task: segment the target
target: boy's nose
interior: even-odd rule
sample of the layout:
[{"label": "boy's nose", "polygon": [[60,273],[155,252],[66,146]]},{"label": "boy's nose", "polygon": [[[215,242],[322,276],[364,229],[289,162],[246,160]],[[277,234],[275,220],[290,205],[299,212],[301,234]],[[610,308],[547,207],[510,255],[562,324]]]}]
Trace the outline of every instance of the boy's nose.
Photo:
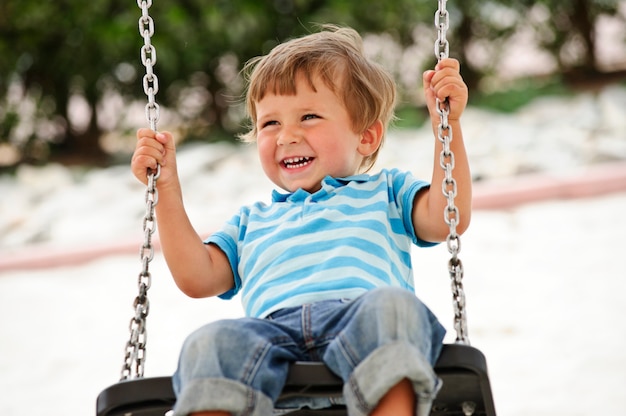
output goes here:
[{"label": "boy's nose", "polygon": [[302,139],[302,135],[295,129],[285,129],[278,135],[277,142],[278,145],[282,145],[295,144],[299,143]]}]

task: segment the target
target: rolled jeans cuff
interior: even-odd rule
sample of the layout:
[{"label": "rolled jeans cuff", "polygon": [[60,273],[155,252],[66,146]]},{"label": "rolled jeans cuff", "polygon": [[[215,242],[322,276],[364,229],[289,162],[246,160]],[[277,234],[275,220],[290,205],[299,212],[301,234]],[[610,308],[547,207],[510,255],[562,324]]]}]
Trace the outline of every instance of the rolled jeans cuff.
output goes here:
[{"label": "rolled jeans cuff", "polygon": [[186,416],[194,412],[214,410],[220,410],[228,412],[235,416],[264,416],[271,415],[273,411],[273,404],[270,398],[264,394],[236,381],[224,379],[208,378],[191,380],[179,394],[174,411],[174,416]]},{"label": "rolled jeans cuff", "polygon": [[377,348],[355,368],[349,380],[344,386],[344,396],[349,409],[350,416],[366,416],[374,410],[380,400],[390,389],[405,378],[411,381],[417,399],[416,416],[428,416],[434,399],[441,386],[442,382],[437,376],[429,363],[423,356],[417,348],[405,343],[396,342]]}]

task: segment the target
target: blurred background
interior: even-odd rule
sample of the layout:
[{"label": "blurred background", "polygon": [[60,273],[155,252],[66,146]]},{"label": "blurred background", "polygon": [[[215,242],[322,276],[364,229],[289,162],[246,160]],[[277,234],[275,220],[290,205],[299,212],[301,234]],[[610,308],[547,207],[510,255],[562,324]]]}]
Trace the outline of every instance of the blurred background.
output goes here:
[{"label": "blurred background", "polygon": [[[0,8],[0,171],[9,172],[22,163],[43,164],[51,161],[69,165],[105,166],[127,161],[136,127],[144,125],[144,95],[141,82],[144,72],[138,51],[142,43],[138,30],[138,9],[133,1],[109,0],[44,2],[33,0],[2,0]],[[315,24],[330,23],[352,26],[364,35],[366,52],[394,72],[401,91],[399,127],[420,125],[424,117],[419,88],[422,71],[434,65],[433,43],[436,36],[433,17],[438,3],[432,0],[391,0],[366,4],[356,0],[183,0],[179,1],[156,1],[149,11],[155,22],[154,44],[157,51],[156,71],[160,87],[156,100],[163,106],[161,127],[179,132],[183,141],[231,141],[246,126],[242,103],[243,83],[239,71],[249,58],[268,52],[277,42],[315,30]],[[449,2],[451,56],[462,61],[463,75],[471,91],[471,105],[493,109],[500,112],[512,112],[539,95],[568,94],[581,90],[597,89],[609,83],[623,82],[626,77],[626,0],[465,0]]]},{"label": "blurred background", "polygon": [[[470,102],[462,120],[475,186],[472,228],[462,237],[471,342],[486,354],[497,408],[501,416],[615,415],[624,413],[623,392],[626,385],[626,336],[623,331],[623,233],[626,223],[626,0],[450,0],[450,54],[461,61],[463,75],[470,88]],[[137,283],[145,187],[133,177],[128,166],[137,128],[146,126],[139,9],[133,0],[0,0],[0,413],[5,416],[32,414],[79,416],[94,414],[96,396],[119,377]],[[266,53],[280,41],[316,30],[316,24],[329,23],[352,26],[363,35],[365,51],[392,71],[400,88],[399,119],[382,151],[377,167],[399,167],[427,179],[432,171],[434,141],[422,100],[421,71],[434,66],[436,0],[177,0],[155,0],[149,11],[156,25],[152,43],[156,48],[161,130],[173,130],[180,141],[178,163],[188,214],[200,234],[219,228],[240,205],[268,198],[273,187],[258,165],[255,147],[236,144],[235,135],[245,129],[241,67],[249,58]],[[190,331],[213,319],[242,316],[239,301],[191,300],[178,291],[159,252],[153,261],[147,376],[172,374],[181,344]],[[418,293],[449,329],[448,341],[454,341],[445,246],[413,252]]]}]

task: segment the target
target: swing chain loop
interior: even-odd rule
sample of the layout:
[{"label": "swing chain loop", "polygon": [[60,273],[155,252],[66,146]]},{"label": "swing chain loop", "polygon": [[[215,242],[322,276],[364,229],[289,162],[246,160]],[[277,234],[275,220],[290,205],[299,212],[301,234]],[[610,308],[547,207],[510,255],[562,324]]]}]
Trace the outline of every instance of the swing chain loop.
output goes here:
[{"label": "swing chain loop", "polygon": [[148,184],[145,195],[146,210],[143,220],[144,241],[140,249],[140,256],[142,268],[138,276],[138,294],[135,299],[133,305],[136,313],[129,323],[130,337],[126,347],[126,353],[121,375],[121,380],[137,377],[143,377],[145,364],[147,335],[146,328],[146,320],[149,313],[149,306],[148,291],[151,286],[151,274],[149,270],[149,264],[154,256],[154,248],[152,244],[152,236],[156,230],[156,221],[153,209],[158,202],[158,191],[155,183],[160,175],[160,166],[158,166],[156,172],[148,174]]},{"label": "swing chain loop", "polygon": [[[148,182],[145,197],[146,208],[142,224],[144,235],[144,241],[140,249],[141,269],[138,278],[138,294],[133,303],[135,314],[131,319],[129,326],[130,336],[125,349],[125,356],[120,381],[143,376],[145,366],[147,337],[146,320],[149,313],[149,306],[148,291],[151,286],[151,274],[149,270],[149,265],[154,256],[154,248],[152,244],[152,236],[156,230],[155,207],[158,202],[158,192],[156,184],[162,170],[158,165],[156,171],[149,169],[147,173]],[[158,90],[158,79],[153,71],[153,66],[156,62],[156,51],[151,42],[151,38],[154,33],[154,22],[147,11],[152,4],[152,0],[137,0],[138,7],[142,10],[142,15],[139,21],[139,31],[145,41],[141,49],[141,60],[146,69],[146,73],[143,78],[143,88],[148,100],[146,107],[146,116],[151,128],[156,131],[156,127],[159,117],[159,106],[155,101],[155,97]]]},{"label": "swing chain loop", "polygon": [[141,62],[145,66],[146,72],[143,78],[143,85],[144,91],[148,99],[145,109],[146,115],[152,130],[156,131],[156,126],[160,116],[160,106],[155,102],[155,97],[159,89],[158,79],[152,68],[157,62],[156,48],[151,44],[151,39],[154,33],[154,21],[149,14],[149,9],[152,4],[152,0],[137,0],[138,7],[142,10],[142,14],[138,21],[140,34],[143,38],[144,44],[141,49]]},{"label": "swing chain loop", "polygon": [[[440,117],[440,122],[437,129],[438,140],[442,145],[442,150],[440,154],[440,165],[444,172],[444,178],[442,184],[442,191],[447,200],[447,205],[444,209],[444,221],[449,227],[449,234],[446,240],[448,250],[451,255],[448,265],[448,269],[451,280],[451,286],[453,298],[454,320],[454,326],[457,335],[456,342],[469,345],[465,298],[462,281],[463,277],[463,268],[462,263],[458,256],[461,246],[460,237],[457,233],[456,228],[460,218],[460,213],[455,204],[455,198],[457,194],[457,184],[452,173],[455,164],[454,155],[451,149],[451,144],[453,137],[452,130],[448,124],[449,104],[447,100],[441,101],[437,98],[436,103],[437,111]],[[449,57],[449,43],[447,39],[447,31],[449,27],[449,14],[446,8],[447,0],[438,0],[438,9],[435,14],[435,25],[438,30],[438,34],[434,47],[435,55],[438,61]]]},{"label": "swing chain loop", "polygon": [[435,14],[435,25],[438,30],[438,37],[435,43],[435,56],[440,60],[449,57],[449,43],[446,37],[447,30],[449,29],[449,13],[446,7],[447,0],[438,0],[439,7]]}]

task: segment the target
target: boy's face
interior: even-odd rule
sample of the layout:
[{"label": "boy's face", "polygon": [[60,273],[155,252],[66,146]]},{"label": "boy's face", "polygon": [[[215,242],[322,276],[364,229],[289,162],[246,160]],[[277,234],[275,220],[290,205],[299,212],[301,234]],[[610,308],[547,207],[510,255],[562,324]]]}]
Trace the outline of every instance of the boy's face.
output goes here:
[{"label": "boy's face", "polygon": [[316,91],[311,88],[304,76],[299,75],[296,80],[296,95],[281,95],[267,94],[256,104],[257,128],[257,143],[260,160],[266,175],[278,186],[290,192],[301,188],[309,192],[314,192],[320,189],[322,179],[328,175],[335,177],[349,176],[357,173],[367,149],[363,145],[363,135],[353,132],[351,120],[343,103],[319,78],[313,78]]}]

